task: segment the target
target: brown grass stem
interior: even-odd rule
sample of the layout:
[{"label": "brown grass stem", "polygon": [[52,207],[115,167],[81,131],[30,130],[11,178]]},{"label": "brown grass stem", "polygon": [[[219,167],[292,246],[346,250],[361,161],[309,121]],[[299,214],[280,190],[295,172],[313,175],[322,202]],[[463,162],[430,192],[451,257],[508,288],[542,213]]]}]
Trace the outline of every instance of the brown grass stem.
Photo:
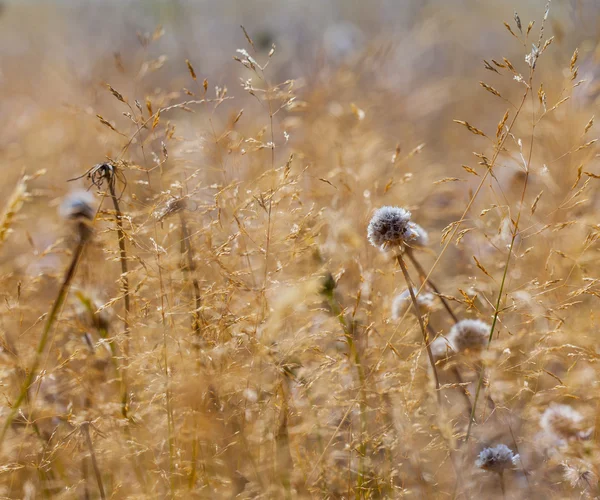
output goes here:
[{"label": "brown grass stem", "polygon": [[191,236],[187,224],[186,218],[182,210],[180,213],[181,232],[182,232],[181,250],[188,263],[183,266],[184,273],[190,275],[193,289],[194,299],[194,309],[192,317],[192,329],[195,335],[199,337],[201,334],[201,323],[200,318],[201,298],[199,282],[196,275],[196,271],[195,254],[191,239]]},{"label": "brown grass stem", "polygon": [[[125,310],[123,319],[124,325],[124,334],[125,334],[123,351],[124,355],[124,362],[122,368],[122,378],[124,387],[127,388],[128,369],[130,350],[130,317],[131,311],[130,302],[128,269],[127,254],[125,242],[125,235],[123,227],[123,218],[115,188],[115,184],[112,178],[115,174],[111,172],[108,183],[110,194],[115,212],[115,220],[116,224],[119,248],[119,259],[121,267],[121,274],[120,279],[124,301],[124,308]],[[129,393],[125,389],[121,403],[122,407],[122,414],[124,418],[128,418],[129,406]]]},{"label": "brown grass stem", "polygon": [[423,321],[413,288],[414,286],[403,258],[400,253],[396,257],[401,269],[409,291],[414,309],[420,326],[432,371],[433,373],[437,398],[439,403],[441,403],[441,397],[439,389],[440,387],[439,378],[432,351],[431,350],[430,343],[425,325]]},{"label": "brown grass stem", "polygon": [[408,248],[406,254],[409,259],[415,267],[423,281],[423,284],[427,283],[442,303],[444,307],[455,323],[457,323],[459,320],[455,313],[453,311],[448,302],[438,288],[431,279],[425,280],[427,273],[416,258],[412,249]]},{"label": "brown grass stem", "polygon": [[82,432],[85,438],[86,444],[90,453],[90,456],[94,472],[98,486],[100,496],[102,500],[105,500],[106,498],[105,492],[102,479],[102,475],[97,462],[96,456],[91,438],[89,431],[89,422],[84,422],[81,426]]}]

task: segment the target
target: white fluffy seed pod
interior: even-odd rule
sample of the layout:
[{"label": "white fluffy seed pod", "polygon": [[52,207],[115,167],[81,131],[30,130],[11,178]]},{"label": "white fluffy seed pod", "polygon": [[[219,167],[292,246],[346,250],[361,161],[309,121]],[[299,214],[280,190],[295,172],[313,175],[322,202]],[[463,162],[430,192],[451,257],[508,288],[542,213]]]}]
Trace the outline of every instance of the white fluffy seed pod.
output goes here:
[{"label": "white fluffy seed pod", "polygon": [[[396,320],[400,319],[405,313],[406,311],[410,309],[414,310],[409,290],[407,289],[395,297],[392,304],[392,318]],[[418,289],[413,288],[413,293],[415,294],[418,307],[421,315],[425,314],[428,312],[432,311],[434,304],[434,296],[428,292],[422,292],[417,296]]]},{"label": "white fluffy seed pod", "polygon": [[478,351],[484,348],[488,342],[491,326],[480,320],[465,319],[460,321],[453,326],[449,334],[449,339],[454,346],[455,350],[459,352],[469,350],[474,351]]},{"label": "white fluffy seed pod", "polygon": [[582,429],[583,416],[576,410],[569,405],[559,404],[552,403],[545,411],[540,418],[540,425],[545,432],[556,437],[563,439],[568,439],[578,436]]},{"label": "white fluffy seed pod", "polygon": [[448,358],[454,354],[454,349],[452,345],[448,339],[442,336],[440,336],[433,341],[430,345],[431,352],[434,359],[436,361],[442,360]]}]

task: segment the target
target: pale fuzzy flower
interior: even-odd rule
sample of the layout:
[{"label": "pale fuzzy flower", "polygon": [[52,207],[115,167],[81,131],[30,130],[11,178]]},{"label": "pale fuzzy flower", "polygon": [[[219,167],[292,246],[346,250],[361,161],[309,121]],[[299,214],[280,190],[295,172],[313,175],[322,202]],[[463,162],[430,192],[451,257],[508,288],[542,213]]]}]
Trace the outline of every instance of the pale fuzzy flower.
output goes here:
[{"label": "pale fuzzy flower", "polygon": [[375,212],[368,226],[367,232],[369,241],[374,246],[383,250],[390,246],[402,246],[407,243],[409,244],[417,239],[418,234],[415,228],[411,226],[410,220],[411,214],[408,210],[398,207],[384,206]]},{"label": "pale fuzzy flower", "polygon": [[436,361],[448,358],[455,352],[452,345],[448,339],[442,336],[440,336],[433,341],[430,345],[431,352],[433,357]]},{"label": "pale fuzzy flower", "polygon": [[540,425],[545,432],[562,439],[567,439],[577,437],[580,433],[583,416],[569,405],[557,404],[552,403],[544,412],[540,419]]},{"label": "pale fuzzy flower", "polygon": [[[407,289],[395,297],[392,304],[392,318],[396,320],[400,319],[408,309],[414,309],[409,290]],[[422,292],[417,296],[418,289],[413,288],[413,292],[416,297],[416,301],[421,315],[431,311],[434,305],[434,296],[428,292]]]},{"label": "pale fuzzy flower", "polygon": [[410,242],[410,246],[419,247],[426,247],[429,243],[429,237],[427,231],[421,226],[413,222],[410,222],[409,225],[412,230],[417,234],[413,241]]},{"label": "pale fuzzy flower", "polygon": [[59,212],[62,217],[73,220],[76,219],[82,219],[93,220],[95,216],[94,201],[95,203],[94,197],[89,191],[79,190],[70,193],[65,197],[59,208]]},{"label": "pale fuzzy flower", "polygon": [[516,464],[519,459],[519,454],[515,455],[512,450],[503,444],[496,445],[498,446],[485,448],[481,451],[475,463],[481,469],[502,474],[504,470]]},{"label": "pale fuzzy flower", "polygon": [[449,338],[453,345],[456,351],[474,350],[475,351],[480,350],[486,346],[488,342],[491,326],[480,320],[466,319],[458,322],[452,327],[449,334]]},{"label": "pale fuzzy flower", "polygon": [[573,488],[581,488],[585,489],[592,488],[592,485],[597,485],[598,479],[595,473],[591,470],[592,468],[590,464],[585,462],[582,460],[577,460],[574,464],[570,464],[566,461],[561,464],[564,469],[564,476]]}]

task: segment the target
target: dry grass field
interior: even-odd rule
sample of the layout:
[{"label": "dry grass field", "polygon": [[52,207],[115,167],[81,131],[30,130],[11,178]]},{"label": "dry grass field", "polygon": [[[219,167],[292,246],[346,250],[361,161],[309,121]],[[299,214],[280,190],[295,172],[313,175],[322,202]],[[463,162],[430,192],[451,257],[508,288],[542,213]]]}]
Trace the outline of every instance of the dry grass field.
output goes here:
[{"label": "dry grass field", "polygon": [[600,8],[593,1],[464,2],[460,1],[286,2],[178,2],[57,4],[7,2],[0,11],[0,85],[2,193],[0,212],[1,289],[0,332],[0,498],[275,498],[361,498],[552,499],[600,497],[600,355],[598,330],[600,209],[597,123]]}]

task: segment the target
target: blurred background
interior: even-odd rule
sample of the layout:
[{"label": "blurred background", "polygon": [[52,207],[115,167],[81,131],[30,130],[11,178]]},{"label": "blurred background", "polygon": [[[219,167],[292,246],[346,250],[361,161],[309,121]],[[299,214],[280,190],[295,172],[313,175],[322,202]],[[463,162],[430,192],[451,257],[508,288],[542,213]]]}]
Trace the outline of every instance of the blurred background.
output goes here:
[{"label": "blurred background", "polygon": [[[119,348],[124,342],[122,281],[113,208],[102,185],[94,198],[103,205],[73,285],[54,332],[36,395],[4,444],[0,492],[9,498],[96,496],[89,447],[77,431],[89,420],[100,430],[91,432],[106,489],[114,497],[146,498],[150,494],[183,498],[282,497],[356,498],[358,447],[365,445],[365,497],[447,497],[457,490],[447,447],[463,436],[469,418],[450,369],[440,368],[450,386],[445,404],[448,428],[440,421],[417,321],[392,319],[392,301],[406,287],[398,268],[366,241],[366,227],[374,210],[383,205],[404,205],[430,234],[431,246],[418,255],[427,271],[436,261],[445,227],[461,217],[503,132],[502,117],[521,113],[463,226],[465,232],[448,248],[432,276],[460,317],[492,319],[516,212],[524,208],[523,223],[508,272],[498,338],[480,361],[458,362],[472,395],[483,363],[491,381],[486,389],[499,407],[491,416],[483,403],[471,446],[460,457],[466,487],[482,498],[504,497],[496,477],[473,472],[475,458],[484,446],[505,442],[525,459],[506,486],[514,494],[536,498],[524,485],[530,480],[538,495],[579,498],[590,494],[592,488],[563,478],[564,462],[598,476],[600,444],[579,429],[568,436],[573,448],[555,454],[556,441],[539,450],[540,417],[555,400],[575,404],[590,428],[597,417],[597,318],[598,197],[594,195],[597,162],[592,119],[600,96],[600,1],[553,0],[541,35],[546,0],[474,0],[4,1],[0,5],[0,192],[6,201],[1,236],[1,380],[5,401],[14,401],[73,249],[73,234],[56,209],[67,191],[91,186],[87,177],[68,182],[107,158],[121,161],[119,182],[132,295],[130,359],[106,350],[98,314]],[[120,362],[129,364],[131,376],[129,420],[122,417],[117,381]],[[530,68],[525,59],[534,45],[553,39],[538,61],[528,98],[523,99]],[[350,328],[369,381],[360,385],[347,347]],[[336,306],[350,315],[347,324],[320,292],[325,275],[335,281]],[[446,335],[453,323],[438,306],[430,315],[435,335]],[[168,204],[176,195],[190,201],[183,216],[168,218]],[[202,338],[190,328],[190,316],[202,316]],[[523,197],[524,159],[534,147]],[[40,424],[35,433],[25,418],[30,410]],[[465,121],[483,132],[475,135],[453,120]],[[95,298],[82,317],[80,301]],[[368,418],[358,412],[360,397]]]}]

